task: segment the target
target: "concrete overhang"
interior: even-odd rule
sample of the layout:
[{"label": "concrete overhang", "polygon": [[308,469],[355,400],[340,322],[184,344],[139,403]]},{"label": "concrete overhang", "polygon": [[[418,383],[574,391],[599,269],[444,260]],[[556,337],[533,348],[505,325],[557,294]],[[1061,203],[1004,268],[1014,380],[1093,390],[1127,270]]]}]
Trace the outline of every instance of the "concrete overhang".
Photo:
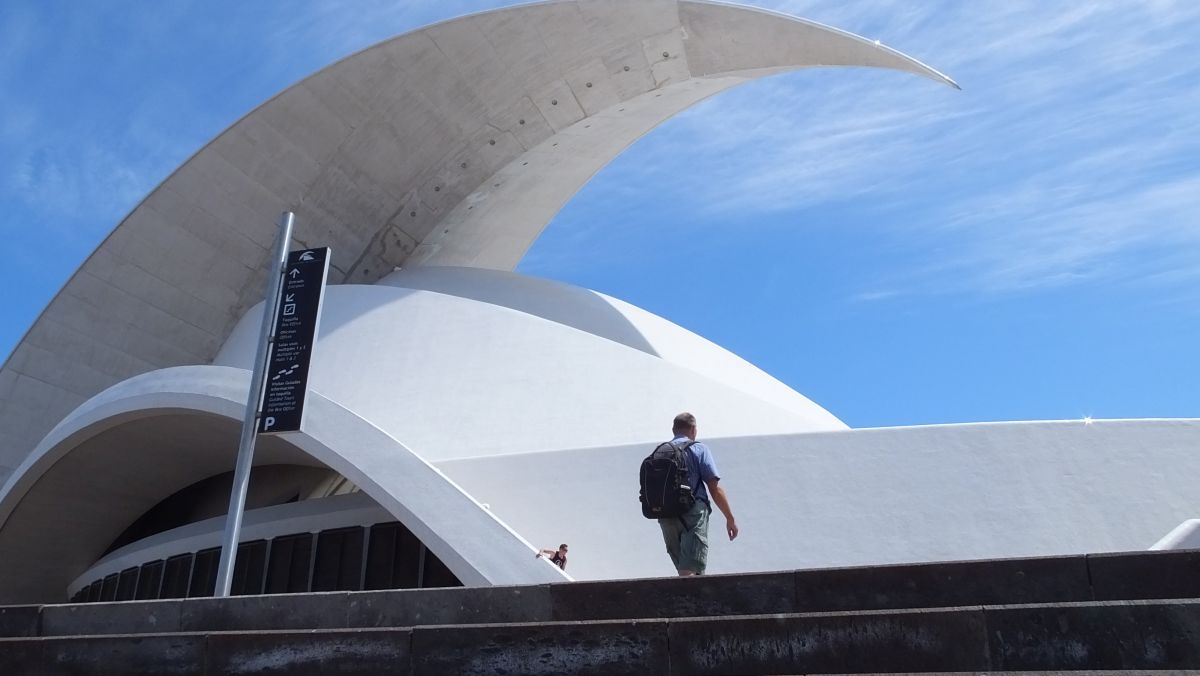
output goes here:
[{"label": "concrete overhang", "polygon": [[575,0],[518,6],[443,22],[381,43],[333,64],[269,99],[197,152],[140,203],[86,261],[47,307],[0,370],[0,479],[14,470],[57,422],[95,393],[132,376],[170,366],[210,363],[236,321],[261,297],[264,271],[279,211],[297,212],[296,242],[303,246],[330,245],[334,252],[330,283],[372,283],[401,265],[436,264],[511,269],[567,200],[615,156],[660,122],[710,96],[762,76],[814,66],[867,66],[905,71],[953,86],[953,82],[928,66],[870,40],[808,21],[747,7],[704,2],[667,0]]}]

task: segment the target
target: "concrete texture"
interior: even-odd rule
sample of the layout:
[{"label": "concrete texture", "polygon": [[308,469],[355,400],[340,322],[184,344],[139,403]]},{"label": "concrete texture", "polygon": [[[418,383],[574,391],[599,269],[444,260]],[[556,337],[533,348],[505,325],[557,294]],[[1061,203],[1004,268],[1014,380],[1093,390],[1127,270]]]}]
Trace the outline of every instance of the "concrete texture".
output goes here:
[{"label": "concrete texture", "polygon": [[993,668],[998,670],[1093,669],[1153,670],[1157,669],[1200,668],[1200,601],[1126,601],[1054,606],[1037,606],[990,608],[985,612]]},{"label": "concrete texture", "polygon": [[[291,630],[493,624],[774,615],[1010,605],[1196,597],[1194,575],[1182,574],[1200,552],[1135,552],[1109,555],[962,562],[749,574],[504,587],[370,591],[0,608],[21,621],[0,625],[6,636],[60,636],[124,633]],[[1114,587],[1092,569],[1094,563],[1098,570],[1127,572],[1129,582]]]},{"label": "concrete texture", "polygon": [[353,627],[419,626],[438,624],[470,624],[548,621],[553,618],[551,590],[559,585],[538,585],[534,586],[408,590],[351,593],[348,600],[346,626]]},{"label": "concrete texture", "polygon": [[[970,561],[797,571],[795,575],[796,612],[943,607],[1008,603],[1042,603],[1092,600],[1088,569],[1089,558],[1077,556]],[[1135,584],[1123,591],[1133,595],[1120,598],[1141,598]],[[1144,563],[1147,568],[1156,568],[1163,562],[1157,560]]]},{"label": "concrete texture", "polygon": [[868,612],[833,614],[760,616],[713,619],[691,619],[672,621],[669,628],[672,673],[689,676],[739,674],[849,673],[898,671],[988,670],[988,648],[982,608],[949,610]]},{"label": "concrete texture", "polygon": [[419,628],[413,630],[413,676],[441,676],[445,674],[480,676],[509,673],[552,676],[559,674],[594,674],[598,676],[635,676],[671,673],[667,639],[668,624],[664,620],[574,623],[489,625]]},{"label": "concrete texture", "polygon": [[41,631],[41,606],[2,606],[0,610],[0,637],[17,637],[38,636]]},{"label": "concrete texture", "polygon": [[48,672],[43,667],[43,648],[45,643],[45,639],[29,640],[17,638],[0,638],[0,673],[9,676],[39,676]]},{"label": "concrete texture", "polygon": [[336,674],[409,674],[411,666],[410,646],[412,632],[408,630],[373,630],[350,632],[296,632],[216,633],[207,635],[205,655],[205,674],[217,675],[260,674],[285,674],[289,676],[322,676]]},{"label": "concrete texture", "polygon": [[[810,570],[751,575],[467,589],[336,593],[40,607],[41,637],[29,636],[29,627],[39,625],[28,607],[4,608],[0,616],[24,620],[3,625],[20,636],[0,639],[0,674],[190,673],[635,674],[705,674],[1079,672],[1131,671],[1143,674],[1200,669],[1200,599],[1144,600],[1145,595],[1190,593],[1197,552],[1149,552],[1000,561],[969,561],[858,569]],[[1121,601],[1063,602],[1079,595],[1129,595]],[[793,612],[804,605],[845,607],[837,612]],[[1125,576],[1142,584],[1109,585],[1109,576]],[[913,607],[860,610],[895,604]]]},{"label": "concrete texture", "polygon": [[608,582],[577,583],[568,585],[553,585],[549,587],[553,600],[553,618],[558,621],[644,617],[666,618],[797,612],[795,593],[795,574],[791,572],[765,574],[706,576],[691,578],[665,578]]},{"label": "concrete texture", "polygon": [[1200,598],[1200,550],[1167,551],[1152,559],[1133,553],[1105,554],[1088,555],[1088,565],[1095,600],[1174,598]]},{"label": "concrete texture", "polygon": [[[156,600],[107,603],[98,603],[43,606],[41,610],[41,636],[51,636],[175,633],[181,631],[181,615],[185,606],[180,600]],[[194,599],[198,605],[202,599]]]},{"label": "concrete texture", "polygon": [[1118,670],[1140,673],[1200,669],[1200,601],[1161,600],[900,610],[636,620],[522,623],[341,630],[230,632],[0,639],[0,666],[6,674],[206,673],[614,674],[728,674],[1018,672],[1046,673]]},{"label": "concrete texture", "polygon": [[42,643],[41,669],[29,673],[42,673],[67,676],[90,674],[119,674],[123,676],[192,675],[199,676],[204,673],[205,640],[203,635],[170,634],[166,635],[123,635],[70,638],[36,639]]},{"label": "concrete texture", "polygon": [[344,591],[303,594],[289,594],[193,599],[181,604],[179,631],[190,632],[253,630],[330,629],[346,627],[349,594]]}]

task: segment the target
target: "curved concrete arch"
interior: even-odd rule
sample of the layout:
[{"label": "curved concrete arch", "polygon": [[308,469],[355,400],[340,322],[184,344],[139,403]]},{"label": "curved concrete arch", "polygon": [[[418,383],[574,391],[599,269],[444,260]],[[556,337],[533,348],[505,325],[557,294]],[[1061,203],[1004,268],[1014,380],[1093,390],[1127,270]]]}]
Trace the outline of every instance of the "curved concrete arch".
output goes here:
[{"label": "curved concrete arch", "polygon": [[350,56],[274,96],[201,149],[139,204],[80,268],[30,329],[0,373],[0,478],[22,460],[55,422],[98,391],[136,374],[176,365],[209,363],[235,322],[257,299],[278,211],[296,210],[299,243],[334,247],[332,282],[373,283],[398,265],[445,264],[511,269],[566,200],[624,148],[668,117],[709,96],[755,78],[802,67],[839,65],[891,68],[954,83],[926,65],[866,39],[802,20],[746,7],[678,0],[567,0],[501,9],[438,24],[390,40]]},{"label": "curved concrete arch", "polygon": [[[125,381],[92,398],[61,423],[27,459],[0,492],[0,601],[8,603],[39,602],[65,597],[66,586],[95,561],[114,537],[137,516],[187,483],[228,469],[236,452],[236,441],[249,372],[229,367],[197,366],[159,370]],[[302,433],[260,438],[255,464],[317,462],[347,477],[422,540],[465,585],[534,583],[569,580],[560,570],[528,556],[533,547],[434,468],[405,446],[350,411],[313,391],[306,403],[306,428]],[[153,467],[154,481],[144,481],[146,468]],[[151,440],[174,444],[169,448],[156,447]],[[227,440],[224,449],[206,442]]]}]

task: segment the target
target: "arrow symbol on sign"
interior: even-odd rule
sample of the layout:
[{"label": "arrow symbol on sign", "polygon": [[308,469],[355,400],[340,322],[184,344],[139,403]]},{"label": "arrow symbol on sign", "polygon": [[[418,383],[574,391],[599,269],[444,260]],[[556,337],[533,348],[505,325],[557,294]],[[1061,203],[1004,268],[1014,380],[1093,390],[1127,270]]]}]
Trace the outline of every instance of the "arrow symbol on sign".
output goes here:
[{"label": "arrow symbol on sign", "polygon": [[295,298],[294,297],[295,294],[287,294],[285,298],[285,302],[294,302]]},{"label": "arrow symbol on sign", "polygon": [[297,268],[293,268],[289,273],[289,274],[293,279],[300,274],[300,272]]}]

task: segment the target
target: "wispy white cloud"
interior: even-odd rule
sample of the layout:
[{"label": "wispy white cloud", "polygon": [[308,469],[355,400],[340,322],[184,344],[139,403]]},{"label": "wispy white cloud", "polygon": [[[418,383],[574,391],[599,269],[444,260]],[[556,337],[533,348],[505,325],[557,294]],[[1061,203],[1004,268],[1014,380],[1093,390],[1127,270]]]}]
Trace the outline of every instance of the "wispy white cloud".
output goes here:
[{"label": "wispy white cloud", "polygon": [[[961,93],[897,73],[813,71],[775,78],[735,90],[691,110],[648,137],[634,151],[639,162],[599,176],[611,195],[633,198],[648,189],[672,195],[703,216],[779,214],[852,200],[903,206],[909,218],[887,222],[888,237],[934,238],[940,245],[937,260],[918,260],[859,299],[878,300],[938,292],[1002,293],[1075,283],[1132,283],[1131,268],[1166,286],[1188,275],[1168,266],[1189,264],[1195,257],[1160,257],[1166,269],[1154,270],[1154,251],[1169,247],[1197,250],[1194,188],[1200,172],[1192,159],[1200,154],[1200,64],[1187,57],[1200,27],[1200,4],[1178,0],[1123,0],[1083,4],[1012,1],[914,3],[908,0],[756,0],[758,4],[875,37],[948,73],[966,87]],[[73,118],[52,91],[34,91],[13,79],[31,53],[52,53],[48,42],[72,43],[72,35],[57,35],[18,2],[0,7],[0,87],[7,93],[0,125],[0,194],[53,222],[58,215],[86,208],[100,211],[96,225],[103,230],[208,137],[258,101],[306,73],[287,66],[301,54],[314,68],[392,35],[455,16],[514,3],[503,0],[450,0],[436,4],[367,0],[353,4],[324,0],[280,6],[251,6],[268,62],[247,64],[242,78],[263,82],[243,106],[181,134],[177,111],[186,105],[188,83],[159,87],[116,120],[98,124],[85,109]],[[194,6],[181,3],[137,17],[136,34],[163,35],[194,19]],[[130,41],[105,56],[130,64],[148,55]],[[590,236],[585,227],[571,236],[578,242]],[[75,11],[74,31],[87,26]]]},{"label": "wispy white cloud", "polygon": [[861,302],[874,302],[892,299],[903,294],[902,292],[892,289],[881,289],[879,290],[866,291],[853,295],[851,298],[852,301]]},{"label": "wispy white cloud", "polygon": [[[435,3],[398,3],[391,0],[364,0],[350,4],[334,0],[282,4],[254,3],[216,12],[195,2],[167,3],[146,11],[128,12],[112,6],[52,10],[17,1],[0,5],[0,91],[5,92],[0,125],[0,197],[11,209],[0,225],[5,236],[25,232],[33,221],[51,225],[41,236],[96,241],[175,167],[219,131],[267,97],[329,62],[379,41],[438,20],[505,3],[457,0]],[[173,54],[173,35],[180,44],[207,44],[206,54]],[[221,54],[255,54],[239,64],[220,58]],[[189,79],[189,69],[207,68],[203,78]],[[138,40],[124,40],[123,35],[144,36]],[[26,216],[11,214],[18,205]]]},{"label": "wispy white cloud", "polygon": [[[1200,30],[1200,4],[1168,0],[1073,4],[1031,2],[915,3],[892,0],[852,3],[815,0],[762,2],[768,6],[878,38],[941,69],[964,84],[965,92],[944,91],[898,74],[862,73],[852,76],[810,72],[773,79],[725,94],[683,115],[643,141],[636,160],[620,166],[630,182],[677,195],[696,195],[692,208],[720,222],[722,216],[794,212],[856,199],[903,206],[906,220],[888,223],[888,237],[936,241],[937,260],[914,258],[911,266],[878,283],[885,291],[863,291],[858,301],[933,293],[1004,294],[1074,284],[1129,284],[1149,278],[1167,285],[1188,275],[1169,266],[1191,264],[1197,257],[1163,255],[1179,249],[1200,253],[1200,189],[1200,116],[1200,62],[1187,57]],[[681,156],[690,171],[678,171]]]}]

